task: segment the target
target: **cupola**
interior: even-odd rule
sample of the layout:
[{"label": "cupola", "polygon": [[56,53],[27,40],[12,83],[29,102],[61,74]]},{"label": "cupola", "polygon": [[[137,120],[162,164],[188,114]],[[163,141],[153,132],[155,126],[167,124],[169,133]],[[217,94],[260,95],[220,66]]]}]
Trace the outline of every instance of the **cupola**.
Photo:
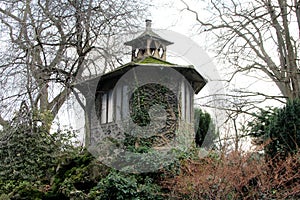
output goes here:
[{"label": "cupola", "polygon": [[134,61],[142,59],[148,56],[152,56],[159,59],[166,61],[166,47],[169,45],[173,44],[173,43],[169,41],[162,38],[152,30],[151,25],[152,21],[147,19],[145,22],[146,22],[146,29],[141,35],[134,39],[130,41],[124,43],[125,45],[133,47],[132,48],[132,59],[130,60]]}]

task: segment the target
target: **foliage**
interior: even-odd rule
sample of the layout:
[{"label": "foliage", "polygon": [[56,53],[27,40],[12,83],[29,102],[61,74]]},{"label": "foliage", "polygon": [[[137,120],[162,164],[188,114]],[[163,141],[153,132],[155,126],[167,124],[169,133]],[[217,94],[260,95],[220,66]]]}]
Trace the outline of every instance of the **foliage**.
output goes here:
[{"label": "foliage", "polygon": [[181,167],[181,173],[177,176],[165,179],[162,183],[162,187],[169,190],[166,195],[171,199],[271,199],[298,199],[300,196],[300,176],[297,169],[300,167],[299,153],[293,156],[289,156],[287,160],[280,163],[266,162],[261,158],[255,156],[255,154],[243,154],[240,152],[233,152],[227,155],[223,154],[217,158],[215,155],[196,160],[187,160]]},{"label": "foliage", "polygon": [[288,101],[286,105],[282,108],[277,109],[263,110],[258,114],[256,119],[255,119],[249,124],[251,128],[251,135],[257,140],[255,140],[257,144],[261,143],[261,142],[265,144],[265,151],[272,159],[276,156],[285,157],[290,153],[294,153],[298,150],[300,143],[300,119],[299,115],[300,111],[300,100],[298,99]]},{"label": "foliage", "polygon": [[23,196],[36,194],[38,196],[43,195],[43,186],[50,184],[50,179],[55,173],[57,165],[65,159],[66,155],[71,155],[76,152],[76,143],[71,142],[75,135],[75,132],[68,130],[67,131],[59,130],[56,133],[50,134],[49,131],[52,120],[52,115],[50,112],[46,111],[42,113],[35,111],[32,116],[25,110],[21,110],[14,119],[9,126],[4,127],[1,133],[0,160],[1,158],[0,169],[0,193],[5,194],[10,194],[10,196]]},{"label": "foliage", "polygon": [[271,160],[266,161],[255,154],[243,154],[239,152],[224,154],[213,150],[207,157],[199,159],[197,156],[198,149],[195,148],[188,152],[177,152],[179,159],[178,161],[160,171],[146,174],[125,174],[109,168],[99,163],[90,153],[85,150],[72,154],[63,154],[57,161],[56,169],[46,182],[43,177],[39,177],[38,180],[31,181],[27,180],[6,180],[0,179],[0,199],[102,199],[216,199],[296,199],[300,197],[300,175],[298,172],[300,165],[299,153],[292,156],[288,156],[285,161],[275,162]]},{"label": "foliage", "polygon": [[10,200],[9,196],[5,194],[1,194],[0,196],[0,200]]},{"label": "foliage", "polygon": [[[126,142],[133,147],[132,142],[135,142],[135,146],[140,146],[139,142],[142,143],[141,146],[150,147],[167,145],[166,143],[170,142],[170,140],[174,139],[176,127],[178,126],[178,104],[176,96],[173,91],[166,87],[160,84],[148,83],[136,89],[131,96],[129,101],[130,113],[131,118],[134,123],[142,127],[149,126],[154,129],[158,127],[156,126],[162,125],[162,128],[158,129],[155,134],[150,137],[143,137],[138,136],[144,134],[145,129],[141,129],[141,134],[137,131],[133,133],[129,133],[125,136],[133,135]],[[164,117],[166,117],[164,125],[161,122]]]},{"label": "foliage", "polygon": [[74,154],[65,154],[60,158],[55,171],[51,177],[46,181],[42,178],[33,181],[21,180],[4,180],[0,179],[0,193],[3,194],[0,198],[17,199],[160,199],[160,188],[154,181],[153,177],[159,177],[159,173],[135,175],[124,174],[111,169],[100,163],[86,150]]},{"label": "foliage", "polygon": [[76,155],[66,157],[69,158],[59,165],[56,174],[52,178],[52,183],[50,188],[47,194],[49,196],[55,196],[59,195],[67,198],[73,197],[82,198],[86,197],[90,190],[92,188],[97,185],[97,183],[101,178],[105,177],[108,172],[108,168],[101,164],[97,163],[93,156],[85,150]]},{"label": "foliage", "polygon": [[53,178],[53,182],[46,196],[58,196],[66,198],[93,199],[157,199],[158,197],[159,188],[153,181],[150,175],[136,175],[124,174],[109,168],[102,164],[97,162],[97,161],[88,151],[84,151],[81,153],[71,158],[64,164],[60,166],[56,174]]},{"label": "foliage", "polygon": [[[48,126],[47,122],[53,118],[46,113],[34,113],[33,120],[26,116],[18,116],[10,127],[5,127],[1,135],[0,158],[2,162],[0,164],[0,178],[3,180],[21,180],[34,181],[43,179],[43,177],[47,177],[55,165],[54,151],[58,148],[55,143],[55,138],[52,138],[48,131]],[[37,117],[43,120],[44,124],[38,125]]]},{"label": "foliage", "polygon": [[210,147],[214,144],[214,140],[217,138],[218,134],[218,133],[216,130],[215,124],[214,124],[210,115],[210,114],[204,111],[203,111],[199,108],[195,108],[194,114],[195,122],[195,126],[196,130],[195,131],[196,133],[195,138],[195,142],[197,147]]},{"label": "foliage", "polygon": [[[198,158],[199,149],[194,148],[189,151],[175,151],[178,159],[170,165],[156,172],[141,174],[126,174],[107,167],[97,161],[88,151],[75,148],[70,142],[74,135],[69,132],[60,131],[54,134],[48,134],[48,124],[37,123],[39,118],[52,118],[51,114],[37,112],[30,119],[20,113],[10,127],[5,127],[2,134],[0,152],[1,158],[11,169],[1,163],[0,194],[0,199],[6,200],[11,199],[110,199],[233,199],[295,199],[300,198],[300,175],[297,171],[300,167],[299,151],[292,155],[287,155],[285,160],[276,161],[271,159],[265,160],[254,153],[245,154],[238,152],[226,154],[212,150],[206,158]],[[274,111],[276,117],[270,117],[270,126],[280,122],[279,116],[287,116],[287,120],[292,118],[287,113],[298,113],[298,102],[289,102],[285,108]],[[135,141],[128,141],[128,147],[134,145]],[[265,126],[257,126],[257,128],[266,131],[270,129],[261,129]],[[132,150],[142,153],[142,148]],[[268,122],[265,117],[261,117],[261,121]],[[4,159],[8,159],[15,162],[9,163]],[[151,153],[145,144],[146,152]],[[154,164],[150,158],[149,163]],[[41,119],[44,123],[47,119]],[[16,156],[19,152],[22,156]],[[32,160],[38,164],[31,163]]]},{"label": "foliage", "polygon": [[149,124],[151,120],[149,114],[149,109],[153,106],[157,105],[161,106],[165,110],[171,110],[167,114],[168,116],[167,121],[171,120],[175,120],[168,115],[175,115],[176,119],[178,118],[177,98],[173,91],[168,88],[164,86],[159,84],[150,83],[145,85],[144,85],[135,90],[130,99],[129,104],[131,109],[130,112],[133,121],[140,126],[145,126]]},{"label": "foliage", "polygon": [[98,185],[94,188],[92,193],[90,195],[91,198],[96,199],[114,199],[118,200],[127,199],[141,200],[145,199],[162,199],[159,193],[159,187],[155,184],[154,184],[152,179],[148,177],[144,177],[141,175],[135,175],[123,174],[119,172],[112,170],[108,176],[100,181]]}]

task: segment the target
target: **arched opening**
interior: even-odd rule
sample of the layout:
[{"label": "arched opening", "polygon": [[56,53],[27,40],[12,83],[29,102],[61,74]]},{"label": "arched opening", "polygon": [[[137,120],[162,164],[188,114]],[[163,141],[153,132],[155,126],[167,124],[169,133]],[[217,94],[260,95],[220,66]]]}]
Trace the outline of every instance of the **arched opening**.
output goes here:
[{"label": "arched opening", "polygon": [[163,58],[164,54],[164,50],[161,44],[160,47],[158,49],[158,53],[160,58]]},{"label": "arched opening", "polygon": [[155,56],[156,46],[155,45],[155,41],[152,40],[149,47],[150,49],[150,54],[151,56]]},{"label": "arched opening", "polygon": [[137,58],[138,56],[139,49],[137,47],[134,51],[134,58]]}]

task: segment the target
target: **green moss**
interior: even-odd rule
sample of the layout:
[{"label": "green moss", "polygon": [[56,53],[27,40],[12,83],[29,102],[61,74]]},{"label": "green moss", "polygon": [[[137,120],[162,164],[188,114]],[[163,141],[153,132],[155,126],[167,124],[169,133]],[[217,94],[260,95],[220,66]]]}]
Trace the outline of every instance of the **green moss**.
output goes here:
[{"label": "green moss", "polygon": [[137,63],[144,64],[155,64],[170,65],[175,65],[171,63],[166,61],[161,60],[151,56],[149,56],[143,59],[138,61]]}]

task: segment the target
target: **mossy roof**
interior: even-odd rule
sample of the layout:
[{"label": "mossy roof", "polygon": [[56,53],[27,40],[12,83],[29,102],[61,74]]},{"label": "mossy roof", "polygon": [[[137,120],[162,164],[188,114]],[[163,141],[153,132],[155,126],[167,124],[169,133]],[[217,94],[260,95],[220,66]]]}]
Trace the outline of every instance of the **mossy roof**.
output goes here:
[{"label": "mossy roof", "polygon": [[[200,73],[195,70],[194,66],[190,65],[179,65],[175,64],[156,58],[152,56],[149,56],[142,59],[135,61],[130,62],[119,67],[114,70],[109,72],[93,78],[85,81],[81,83],[76,84],[76,87],[79,89],[84,85],[88,84],[92,85],[97,84],[96,82],[98,82],[100,77],[101,77],[101,82],[111,82],[112,84],[120,77],[128,71],[133,68],[139,66],[150,66],[155,67],[153,66],[169,67],[174,69],[183,75],[191,82],[193,82],[193,86],[195,93],[197,93],[204,87],[207,82],[207,81]],[[87,91],[82,91],[85,92]]]},{"label": "mossy roof", "polygon": [[117,77],[121,76],[131,69],[137,66],[144,66],[155,67],[153,66],[169,67],[174,69],[186,77],[187,81],[194,82],[193,86],[195,93],[197,93],[204,87],[207,82],[207,80],[191,65],[179,65],[175,64],[156,58],[152,56],[149,56],[142,59],[128,63],[119,67],[112,71],[105,74],[101,77],[102,81],[108,81],[112,80]]},{"label": "mossy roof", "polygon": [[175,64],[159,59],[152,56],[148,56],[140,60],[134,62],[134,63],[143,64],[155,64],[170,65],[175,65]]}]

